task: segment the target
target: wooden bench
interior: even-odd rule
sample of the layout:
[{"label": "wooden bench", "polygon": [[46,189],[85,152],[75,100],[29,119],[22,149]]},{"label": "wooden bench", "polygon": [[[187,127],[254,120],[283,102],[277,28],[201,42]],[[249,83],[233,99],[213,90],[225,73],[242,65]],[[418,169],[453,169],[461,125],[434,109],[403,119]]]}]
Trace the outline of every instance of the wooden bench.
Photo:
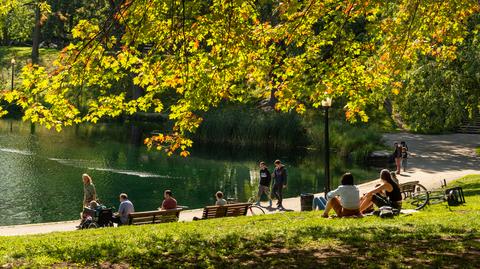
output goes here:
[{"label": "wooden bench", "polygon": [[177,222],[179,218],[180,213],[184,208],[176,208],[178,209],[165,210],[161,211],[159,210],[155,211],[151,211],[139,212],[130,213],[128,219],[128,225],[133,225],[154,224],[170,222]]},{"label": "wooden bench", "polygon": [[201,219],[221,218],[224,217],[245,216],[247,213],[248,209],[251,205],[251,203],[237,203],[235,204],[229,204],[222,206],[209,206],[205,207]]},{"label": "wooden bench", "polygon": [[415,188],[419,183],[419,181],[409,181],[411,182],[407,182],[399,184],[400,192],[410,194],[415,192]]}]

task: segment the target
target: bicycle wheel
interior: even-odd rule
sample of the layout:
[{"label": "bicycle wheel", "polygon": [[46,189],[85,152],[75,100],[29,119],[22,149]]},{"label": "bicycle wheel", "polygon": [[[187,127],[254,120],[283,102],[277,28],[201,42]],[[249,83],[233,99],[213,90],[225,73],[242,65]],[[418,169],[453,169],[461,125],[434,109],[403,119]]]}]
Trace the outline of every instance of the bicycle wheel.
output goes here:
[{"label": "bicycle wheel", "polygon": [[87,228],[89,229],[94,228],[98,228],[98,225],[95,223],[93,222],[89,224]]},{"label": "bicycle wheel", "polygon": [[405,188],[405,189],[402,193],[403,199],[403,203],[402,208],[405,209],[412,209],[419,210],[425,207],[429,202],[429,193],[425,187],[420,184],[416,184],[410,188]]},{"label": "bicycle wheel", "polygon": [[261,215],[265,214],[265,211],[259,206],[255,205],[251,205],[248,210],[248,215],[253,216],[257,215]]}]

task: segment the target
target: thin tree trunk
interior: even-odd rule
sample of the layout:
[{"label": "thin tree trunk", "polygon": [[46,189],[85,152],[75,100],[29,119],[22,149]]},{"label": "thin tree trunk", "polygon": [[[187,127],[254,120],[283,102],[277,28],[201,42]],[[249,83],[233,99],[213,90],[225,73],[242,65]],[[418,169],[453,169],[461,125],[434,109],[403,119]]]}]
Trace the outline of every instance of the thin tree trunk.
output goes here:
[{"label": "thin tree trunk", "polygon": [[37,64],[38,64],[39,60],[39,53],[40,37],[41,31],[40,33],[41,27],[41,23],[40,21],[41,17],[40,8],[37,4],[35,7],[35,24],[32,36],[32,50],[31,57],[32,63]]}]

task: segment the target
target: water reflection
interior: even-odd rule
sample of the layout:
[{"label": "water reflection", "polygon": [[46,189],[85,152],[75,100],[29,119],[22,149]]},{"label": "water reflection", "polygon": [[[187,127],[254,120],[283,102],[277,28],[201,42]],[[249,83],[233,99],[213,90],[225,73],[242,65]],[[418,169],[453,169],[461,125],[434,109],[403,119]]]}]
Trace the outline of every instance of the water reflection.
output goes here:
[{"label": "water reflection", "polygon": [[[148,150],[137,142],[142,140],[139,130],[149,131],[147,127],[137,128],[131,125],[104,124],[95,126],[80,126],[67,129],[60,133],[37,126],[35,134],[31,135],[29,123],[16,122],[0,121],[0,213],[3,217],[0,221],[0,225],[66,220],[78,218],[83,195],[81,173],[89,173],[92,177],[101,201],[110,206],[118,206],[117,195],[122,192],[128,193],[138,211],[155,209],[161,204],[163,189],[171,189],[180,204],[196,208],[214,203],[214,193],[220,189],[229,197],[246,200],[256,192],[258,177],[258,161],[263,160],[271,164],[279,157],[287,166],[290,181],[285,196],[295,196],[303,192],[309,192],[324,188],[317,182],[323,179],[323,162],[319,155],[303,151],[293,152],[272,152],[267,149],[258,150],[246,150],[204,147],[198,146],[189,158],[167,157],[158,152]],[[331,164],[334,185],[338,184],[338,177],[347,170],[352,172],[360,181],[376,177],[377,172],[348,164],[333,157]]]}]

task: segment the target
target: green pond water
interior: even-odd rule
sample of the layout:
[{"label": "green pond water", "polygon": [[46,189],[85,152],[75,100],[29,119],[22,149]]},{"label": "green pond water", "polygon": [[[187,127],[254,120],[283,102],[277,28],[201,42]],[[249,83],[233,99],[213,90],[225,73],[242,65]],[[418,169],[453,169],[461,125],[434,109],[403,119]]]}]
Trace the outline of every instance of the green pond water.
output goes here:
[{"label": "green pond water", "polygon": [[[137,211],[154,210],[161,204],[164,189],[171,189],[180,205],[196,208],[214,204],[214,193],[220,189],[226,196],[245,201],[256,192],[259,178],[258,171],[258,161],[263,160],[270,164],[276,159],[280,159],[285,163],[289,176],[286,197],[297,196],[302,193],[323,190],[324,171],[322,153],[303,151],[245,150],[208,146],[194,148],[190,157],[169,157],[159,152],[147,150],[140,142],[150,132],[132,125],[111,124],[89,125],[69,128],[59,133],[37,126],[31,135],[30,124],[18,121],[0,120],[0,225],[35,223],[78,219],[82,204],[83,194],[81,175],[86,172],[92,176],[99,197],[105,205],[118,207],[118,196],[122,191],[128,194]],[[339,176],[346,171],[352,172],[359,183],[376,177],[379,169],[370,169],[351,164],[339,159],[332,152],[331,169],[333,187],[338,184]],[[268,165],[271,171],[274,165]]]}]

